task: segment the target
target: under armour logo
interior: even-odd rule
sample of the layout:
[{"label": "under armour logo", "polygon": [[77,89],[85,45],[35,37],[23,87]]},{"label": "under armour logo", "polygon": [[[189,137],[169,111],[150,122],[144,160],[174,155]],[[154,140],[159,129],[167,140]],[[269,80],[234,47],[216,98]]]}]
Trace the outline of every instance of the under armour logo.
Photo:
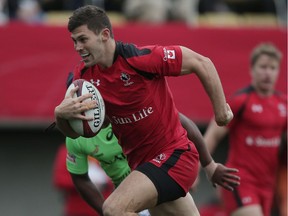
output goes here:
[{"label": "under armour logo", "polygon": [[100,85],[100,80],[98,78],[95,82],[92,78],[90,81],[93,85],[98,86]]}]

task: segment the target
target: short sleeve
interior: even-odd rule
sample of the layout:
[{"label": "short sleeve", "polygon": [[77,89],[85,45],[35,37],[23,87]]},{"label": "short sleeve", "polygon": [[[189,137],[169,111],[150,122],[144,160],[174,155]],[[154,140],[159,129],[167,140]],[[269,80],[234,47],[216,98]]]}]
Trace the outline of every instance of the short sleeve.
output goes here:
[{"label": "short sleeve", "polygon": [[85,67],[84,63],[82,62],[80,63],[74,67],[73,74],[74,75],[73,80],[80,79],[81,77],[81,72]]},{"label": "short sleeve", "polygon": [[150,52],[144,55],[136,56],[128,58],[127,59],[128,63],[133,66],[133,67],[145,72],[154,74],[157,76],[176,76],[180,75],[181,71],[182,63],[182,52],[180,46],[148,46],[144,47],[141,47],[141,49],[146,49],[150,50]]},{"label": "short sleeve", "polygon": [[84,174],[88,172],[88,156],[85,154],[81,152],[81,147],[79,146],[79,142],[77,142],[77,139],[72,139],[67,137],[66,140],[67,155],[66,162],[67,169],[70,173],[77,174]]},{"label": "short sleeve", "polygon": [[247,101],[248,94],[236,94],[238,95],[233,95],[230,99],[229,97],[228,103],[232,111],[234,116],[231,122],[227,125],[228,127],[229,128],[233,127],[239,120],[240,119],[245,108],[245,103],[246,105]]}]

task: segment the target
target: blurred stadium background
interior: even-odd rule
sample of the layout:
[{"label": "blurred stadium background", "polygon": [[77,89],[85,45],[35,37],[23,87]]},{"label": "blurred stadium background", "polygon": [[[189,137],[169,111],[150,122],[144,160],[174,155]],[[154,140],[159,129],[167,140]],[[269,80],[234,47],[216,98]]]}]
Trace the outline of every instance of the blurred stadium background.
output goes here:
[{"label": "blurred stadium background", "polygon": [[[52,186],[52,168],[56,150],[60,144],[64,142],[64,138],[56,129],[45,134],[44,129],[52,123],[54,107],[61,101],[65,92],[65,81],[68,73],[79,59],[73,49],[73,45],[66,27],[67,20],[72,11],[67,10],[57,11],[50,10],[43,13],[40,21],[32,22],[14,17],[0,19],[1,50],[0,55],[0,102],[0,125],[1,147],[0,168],[1,172],[0,185],[0,215],[7,216],[50,216],[61,215],[62,207],[62,198]],[[122,11],[109,11],[114,28],[115,39],[123,41],[132,42],[139,45],[150,44],[181,44],[211,58],[219,72],[227,96],[249,82],[249,54],[252,48],[261,42],[272,42],[284,53],[281,69],[281,73],[277,88],[282,91],[287,92],[287,21],[287,14],[273,13],[238,13],[231,11],[225,11],[199,12],[196,24],[190,25],[177,21],[169,21],[160,24],[132,21],[128,21]],[[168,79],[179,110],[195,121],[204,133],[208,122],[212,115],[212,108],[206,95],[198,80],[194,76]],[[201,171],[201,180],[197,190],[192,192],[198,207],[210,201],[215,195],[215,191]],[[214,155],[216,161],[225,163],[227,147],[225,142],[221,148],[217,149]]]}]

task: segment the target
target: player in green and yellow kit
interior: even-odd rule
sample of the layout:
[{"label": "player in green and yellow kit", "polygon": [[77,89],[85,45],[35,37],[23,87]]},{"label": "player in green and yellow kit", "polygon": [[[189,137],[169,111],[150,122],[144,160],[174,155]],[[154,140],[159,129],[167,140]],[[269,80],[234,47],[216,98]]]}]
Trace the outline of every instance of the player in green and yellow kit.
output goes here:
[{"label": "player in green and yellow kit", "polygon": [[[76,139],[66,138],[67,158],[66,163],[67,169],[71,175],[74,184],[78,191],[88,204],[92,202],[100,209],[104,201],[99,197],[102,197],[100,193],[96,187],[91,181],[88,175],[88,156],[92,157],[98,160],[101,166],[106,173],[111,179],[116,188],[121,182],[131,171],[129,166],[125,155],[123,154],[121,146],[117,143],[119,142],[113,133],[111,123],[106,127],[101,129],[97,136],[90,138],[80,137]],[[139,215],[144,216],[150,215],[147,210],[139,213]],[[94,192],[98,194],[100,196],[95,196]],[[87,200],[86,196],[89,196]]]},{"label": "player in green and yellow kit", "polygon": [[76,139],[66,138],[66,145],[68,153],[66,162],[68,171],[72,174],[81,175],[85,175],[88,171],[88,155],[98,160],[101,166],[106,173],[111,179],[116,188],[121,182],[130,172],[130,168],[127,163],[126,156],[123,154],[121,146],[117,143],[119,142],[113,133],[111,123],[105,128],[101,129],[101,131],[95,137],[91,138],[80,137]]}]

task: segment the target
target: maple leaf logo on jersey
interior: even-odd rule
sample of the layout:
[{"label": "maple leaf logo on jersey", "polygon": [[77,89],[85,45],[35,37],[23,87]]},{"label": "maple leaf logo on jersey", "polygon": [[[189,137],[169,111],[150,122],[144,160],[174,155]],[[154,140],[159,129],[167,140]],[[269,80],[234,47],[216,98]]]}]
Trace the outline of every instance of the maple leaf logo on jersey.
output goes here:
[{"label": "maple leaf logo on jersey", "polygon": [[164,56],[163,60],[166,61],[170,59],[176,59],[176,57],[175,50],[168,50],[165,48],[163,48]]},{"label": "maple leaf logo on jersey", "polygon": [[120,77],[122,81],[126,82],[130,80],[130,77],[127,73],[123,72],[122,72]]},{"label": "maple leaf logo on jersey", "polygon": [[167,50],[167,55],[168,59],[175,59],[175,50]]},{"label": "maple leaf logo on jersey", "polygon": [[131,78],[130,79],[130,75],[124,72],[122,72],[120,76],[120,79],[125,83],[124,86],[128,86],[133,84],[135,82],[129,82]]}]

